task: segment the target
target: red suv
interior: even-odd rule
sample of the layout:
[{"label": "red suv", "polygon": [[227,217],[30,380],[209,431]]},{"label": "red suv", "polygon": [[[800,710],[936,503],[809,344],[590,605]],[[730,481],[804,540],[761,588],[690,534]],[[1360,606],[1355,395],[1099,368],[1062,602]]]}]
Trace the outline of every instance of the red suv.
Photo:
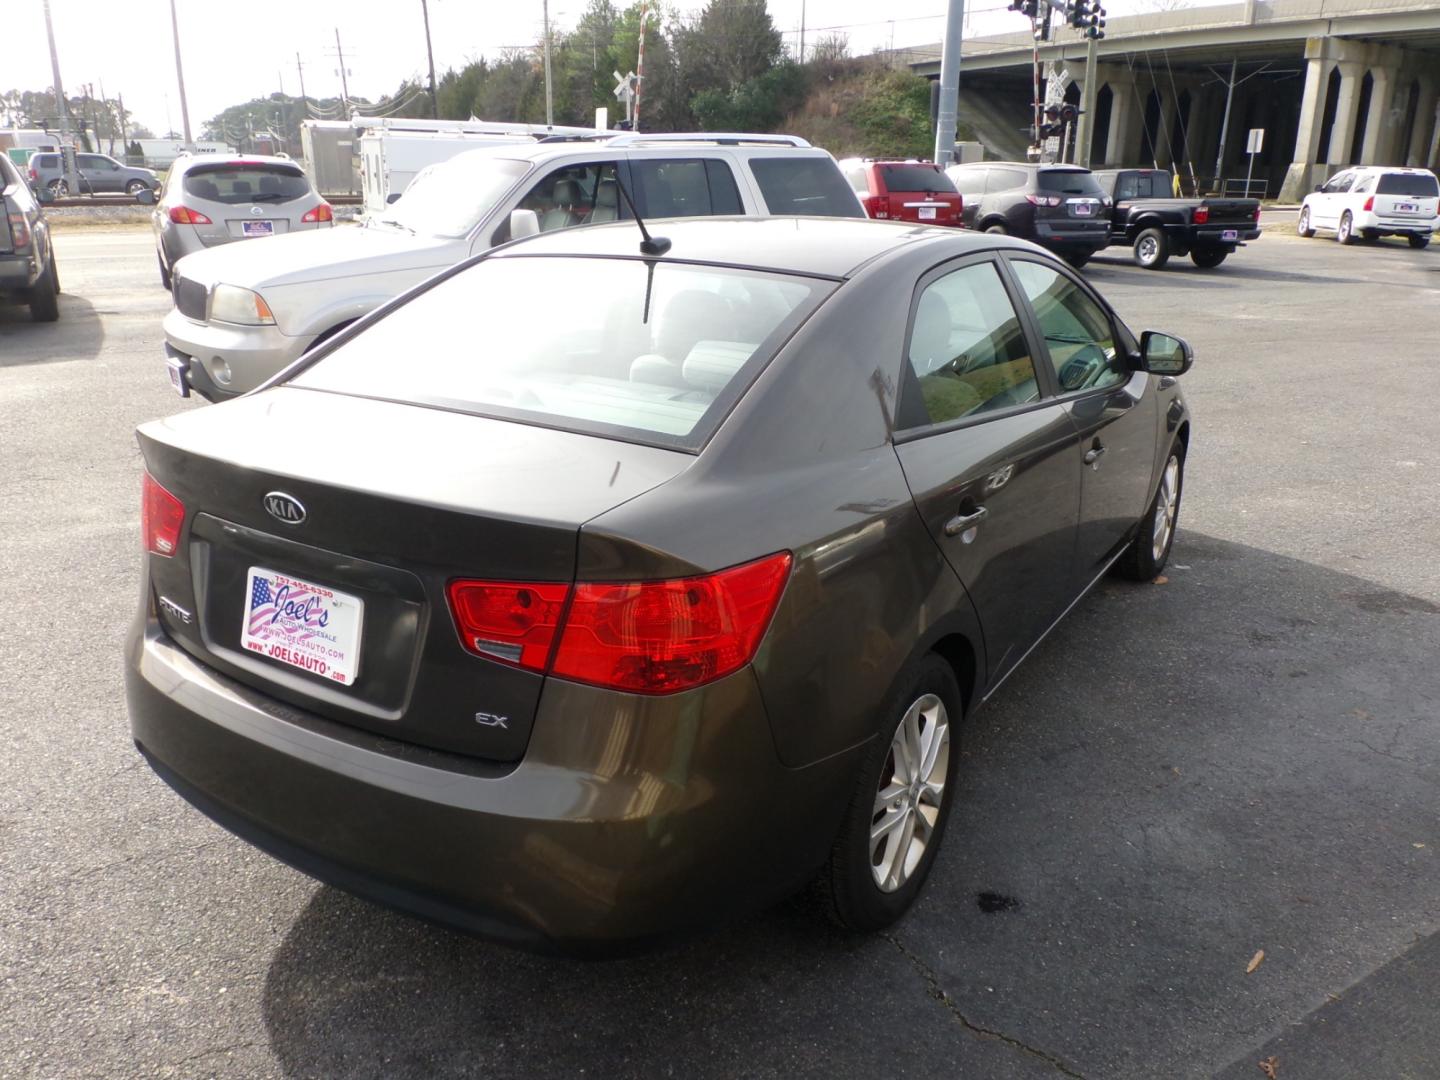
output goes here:
[{"label": "red suv", "polygon": [[839,161],[840,168],[860,198],[868,216],[878,220],[893,220],[961,227],[962,199],[955,186],[939,165],[923,161],[891,161],[853,158]]}]

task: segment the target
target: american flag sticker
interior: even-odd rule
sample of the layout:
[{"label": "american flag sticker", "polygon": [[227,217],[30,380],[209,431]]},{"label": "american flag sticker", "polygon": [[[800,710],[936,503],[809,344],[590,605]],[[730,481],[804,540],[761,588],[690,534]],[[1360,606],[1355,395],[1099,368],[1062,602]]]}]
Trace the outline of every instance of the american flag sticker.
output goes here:
[{"label": "american flag sticker", "polygon": [[358,668],[360,635],[363,619],[363,603],[359,598],[264,568],[252,567],[248,571],[247,598],[241,635],[242,647],[247,651],[299,669],[324,680],[343,685],[353,684]]}]

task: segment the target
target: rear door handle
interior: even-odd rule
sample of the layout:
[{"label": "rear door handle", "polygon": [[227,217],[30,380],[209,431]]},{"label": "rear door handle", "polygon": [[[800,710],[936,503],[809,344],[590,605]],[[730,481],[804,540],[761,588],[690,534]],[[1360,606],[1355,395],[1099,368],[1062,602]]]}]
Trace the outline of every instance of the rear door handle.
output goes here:
[{"label": "rear door handle", "polygon": [[943,527],[943,531],[947,537],[954,537],[983,522],[988,516],[988,510],[983,506],[979,506],[969,513],[956,516],[947,521]]},{"label": "rear door handle", "polygon": [[1091,466],[1096,466],[1101,457],[1105,454],[1106,448],[1098,445],[1093,447],[1085,453],[1083,460],[1084,464]]}]

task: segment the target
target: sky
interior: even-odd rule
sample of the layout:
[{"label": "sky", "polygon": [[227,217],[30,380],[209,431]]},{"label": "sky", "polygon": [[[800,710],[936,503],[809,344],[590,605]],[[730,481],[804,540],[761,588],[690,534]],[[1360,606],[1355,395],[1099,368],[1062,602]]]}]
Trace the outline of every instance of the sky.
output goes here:
[{"label": "sky", "polygon": [[[247,0],[242,4],[223,4],[210,0],[176,0],[190,119],[196,138],[205,122],[226,107],[281,90],[298,95],[297,52],[303,66],[305,90],[311,97],[340,95],[336,41],[337,26],[352,94],[378,100],[406,79],[426,76],[425,41],[420,0]],[[158,133],[182,128],[174,65],[169,0],[50,0],[63,86],[73,97],[85,82],[113,97],[121,93],[133,118]],[[892,0],[881,6],[870,0],[769,0],[770,13],[791,49],[797,44],[803,8],[808,43],[825,32],[845,33],[856,55],[878,47],[930,44],[940,40],[946,0]],[[527,46],[543,37],[542,0],[428,0],[437,74],[511,46]],[[0,90],[45,90],[52,84],[43,13],[46,0],[13,0],[4,6],[5,57],[0,69]],[[1025,22],[1001,0],[971,0],[967,33],[982,34],[1022,28]],[[571,28],[586,7],[586,0],[550,0],[550,17],[555,27]],[[1156,0],[1114,0],[1114,14],[1155,6]],[[685,14],[703,8],[703,0],[681,0],[673,5]]]}]

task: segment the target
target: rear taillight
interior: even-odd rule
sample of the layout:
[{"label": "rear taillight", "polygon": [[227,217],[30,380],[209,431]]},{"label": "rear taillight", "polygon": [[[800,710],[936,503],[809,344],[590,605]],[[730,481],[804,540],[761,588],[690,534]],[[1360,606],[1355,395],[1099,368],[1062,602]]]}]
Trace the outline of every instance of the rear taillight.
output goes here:
[{"label": "rear taillight", "polygon": [[1261,207],[1257,206],[1253,213],[1253,218],[1257,223],[1260,219],[1261,215]]},{"label": "rear taillight", "polygon": [[31,181],[39,181],[38,171],[33,166],[28,169],[28,174]]},{"label": "rear taillight", "polygon": [[8,217],[13,244],[15,248],[23,248],[29,245],[31,237],[28,222],[22,213],[12,213]]},{"label": "rear taillight", "polygon": [[541,672],[546,670],[570,591],[568,584],[504,583],[458,579],[450,583],[448,590],[451,609],[463,645],[471,653]]},{"label": "rear taillight", "polygon": [[306,212],[302,217],[302,223],[320,223],[333,221],[333,212],[330,204],[323,202]]},{"label": "rear taillight", "polygon": [[181,501],[160,485],[147,471],[143,477],[142,500],[142,536],[145,549],[150,552],[167,558],[173,556],[178,547],[185,514],[185,509]]},{"label": "rear taillight", "polygon": [[1031,203],[1036,206],[1057,207],[1062,205],[1063,201],[1062,197],[1057,195],[1038,195],[1028,194],[1024,197]]},{"label": "rear taillight", "polygon": [[210,218],[202,213],[183,206],[174,206],[169,211],[169,218],[173,223],[195,225],[208,225],[213,224]]},{"label": "rear taillight", "polygon": [[1202,225],[1208,222],[1210,214],[1210,207],[1203,205],[1195,208],[1193,216],[1193,223],[1197,225]]},{"label": "rear taillight", "polygon": [[[663,694],[694,688],[732,673],[750,662],[766,630],[789,575],[791,555],[786,552],[701,577],[637,583],[581,583],[572,588],[566,585],[456,581],[449,586],[451,608],[464,646],[473,653],[571,680],[634,693]],[[549,656],[557,635],[560,641],[552,663]]]},{"label": "rear taillight", "polygon": [[1368,197],[1363,205],[1363,212],[1372,212],[1374,207],[1375,197],[1372,195]]},{"label": "rear taillight", "polygon": [[872,195],[862,196],[862,203],[868,216],[874,219],[889,219],[889,204],[888,195]]}]

